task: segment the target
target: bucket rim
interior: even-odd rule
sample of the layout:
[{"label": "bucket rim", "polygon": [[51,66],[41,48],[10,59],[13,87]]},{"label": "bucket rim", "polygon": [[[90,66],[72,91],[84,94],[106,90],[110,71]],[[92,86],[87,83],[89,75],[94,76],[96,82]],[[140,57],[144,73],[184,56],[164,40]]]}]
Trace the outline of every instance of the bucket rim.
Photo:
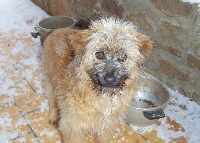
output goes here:
[{"label": "bucket rim", "polygon": [[[77,22],[77,19],[67,16],[51,16],[42,20],[38,23],[36,28],[35,29],[39,28],[40,30],[44,30],[49,31],[56,30],[54,29],[44,28],[40,26],[41,22],[44,22],[42,21],[47,20],[53,18],[63,18],[61,17],[67,18],[72,20],[73,22],[70,26],[64,27],[66,28],[70,28],[74,26]],[[38,29],[37,31],[39,31]]]}]

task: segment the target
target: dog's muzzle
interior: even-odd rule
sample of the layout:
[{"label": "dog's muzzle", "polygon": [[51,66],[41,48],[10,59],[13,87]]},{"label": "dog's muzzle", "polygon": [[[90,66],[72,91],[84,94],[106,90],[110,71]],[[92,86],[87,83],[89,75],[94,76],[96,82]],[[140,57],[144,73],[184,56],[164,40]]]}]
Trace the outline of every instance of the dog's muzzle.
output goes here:
[{"label": "dog's muzzle", "polygon": [[116,75],[111,74],[107,74],[100,80],[100,84],[101,86],[110,87],[118,87],[120,84],[117,80],[115,76]]},{"label": "dog's muzzle", "polygon": [[95,79],[96,83],[97,84],[102,87],[116,88],[122,85],[124,82],[126,78],[127,77],[122,76],[112,73],[106,73],[106,74],[102,76],[96,75]]},{"label": "dog's muzzle", "polygon": [[89,74],[91,78],[95,84],[101,87],[116,88],[120,87],[124,84],[126,79],[128,78],[128,74],[126,74],[125,70],[122,68],[117,68],[116,66],[112,66],[114,65],[114,62],[107,62],[105,65],[100,67],[91,69],[89,73]]}]

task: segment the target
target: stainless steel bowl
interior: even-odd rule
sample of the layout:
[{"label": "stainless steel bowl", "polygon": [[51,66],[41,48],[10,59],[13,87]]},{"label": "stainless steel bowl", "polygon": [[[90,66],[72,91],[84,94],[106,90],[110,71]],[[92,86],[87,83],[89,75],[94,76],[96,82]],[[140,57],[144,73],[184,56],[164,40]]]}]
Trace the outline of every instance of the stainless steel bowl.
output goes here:
[{"label": "stainless steel bowl", "polygon": [[170,95],[168,90],[167,87],[158,81],[149,77],[141,76],[138,88],[134,96],[134,98],[130,105],[128,105],[127,113],[127,117],[126,122],[129,124],[131,124],[139,126],[147,126],[153,124],[157,122],[159,118],[161,118],[165,117],[164,110],[166,108],[167,104],[170,99]]},{"label": "stainless steel bowl", "polygon": [[72,28],[73,28],[77,22],[77,20],[76,19],[65,16],[52,16],[50,17],[45,19],[39,22],[38,26],[34,27],[34,29],[38,32],[34,33],[36,32],[31,32],[31,34],[34,38],[38,38],[36,37],[40,36],[41,43],[43,43],[46,37],[51,32],[56,29],[63,28],[67,28],[65,27]]}]

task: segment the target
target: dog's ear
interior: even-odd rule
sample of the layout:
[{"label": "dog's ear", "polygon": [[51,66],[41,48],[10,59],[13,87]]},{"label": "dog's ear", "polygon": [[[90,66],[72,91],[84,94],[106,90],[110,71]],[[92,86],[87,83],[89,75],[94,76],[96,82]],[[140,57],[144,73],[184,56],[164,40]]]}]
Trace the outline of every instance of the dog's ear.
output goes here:
[{"label": "dog's ear", "polygon": [[136,36],[138,40],[137,45],[139,46],[141,54],[145,56],[149,53],[152,48],[153,41],[147,36],[143,34],[139,34]]},{"label": "dog's ear", "polygon": [[85,46],[88,42],[88,38],[90,35],[90,34],[89,30],[80,30],[80,31],[70,36],[71,41],[73,48],[74,46],[75,54],[80,52],[82,48],[86,47]]}]

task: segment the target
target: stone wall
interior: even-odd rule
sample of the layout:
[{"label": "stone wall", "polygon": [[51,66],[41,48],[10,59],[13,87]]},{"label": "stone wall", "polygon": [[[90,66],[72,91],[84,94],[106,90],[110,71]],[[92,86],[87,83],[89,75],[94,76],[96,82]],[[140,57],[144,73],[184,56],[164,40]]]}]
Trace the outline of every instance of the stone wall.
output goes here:
[{"label": "stone wall", "polygon": [[65,15],[78,18],[79,17],[86,17],[91,19],[95,19],[101,16],[116,16],[133,22],[138,26],[139,31],[150,36],[155,43],[154,48],[148,57],[145,66],[145,70],[159,79],[170,87],[195,100],[200,104],[200,21],[200,16],[198,12],[198,6],[195,4],[186,3],[179,0],[105,0],[59,0],[55,2],[52,0],[32,0],[38,5],[51,15]]}]

